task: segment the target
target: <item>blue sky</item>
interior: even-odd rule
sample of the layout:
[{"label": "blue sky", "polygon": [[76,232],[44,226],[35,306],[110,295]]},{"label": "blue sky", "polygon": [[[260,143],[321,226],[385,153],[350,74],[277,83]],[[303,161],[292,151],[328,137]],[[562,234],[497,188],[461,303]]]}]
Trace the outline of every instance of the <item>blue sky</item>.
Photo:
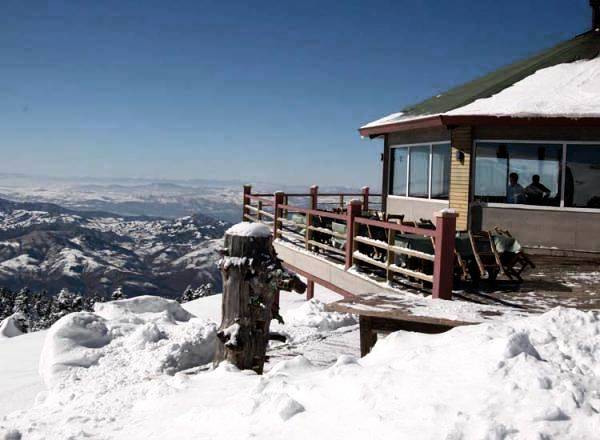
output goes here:
[{"label": "blue sky", "polygon": [[321,1],[165,1],[143,0],[87,2],[71,1],[3,0],[0,7],[0,171],[59,176],[171,178],[215,178],[330,185],[379,184],[381,142],[361,140],[356,130],[360,125],[587,30],[592,19],[588,0],[550,0],[362,1],[331,2]]}]

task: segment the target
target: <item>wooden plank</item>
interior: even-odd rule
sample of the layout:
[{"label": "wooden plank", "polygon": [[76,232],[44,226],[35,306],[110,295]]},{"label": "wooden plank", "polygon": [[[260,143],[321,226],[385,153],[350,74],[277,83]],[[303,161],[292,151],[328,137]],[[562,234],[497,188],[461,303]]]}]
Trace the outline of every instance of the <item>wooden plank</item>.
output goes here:
[{"label": "wooden plank", "polygon": [[404,299],[400,296],[392,299],[388,296],[384,298],[370,297],[364,298],[360,297],[348,298],[332,303],[326,305],[326,310],[344,313],[349,313],[369,317],[385,318],[409,322],[421,323],[447,326],[450,328],[467,325],[479,324],[483,320],[470,322],[429,316],[425,313],[419,315],[419,307]]},{"label": "wooden plank", "polygon": [[310,226],[307,228],[313,231],[324,233],[341,239],[346,239],[346,234],[341,234],[326,228],[317,227],[313,226]]},{"label": "wooden plank", "polygon": [[400,267],[396,265],[390,265],[389,270],[403,275],[409,277],[411,277],[432,283],[434,279],[433,275],[428,275],[421,272],[415,271]]},{"label": "wooden plank", "polygon": [[308,243],[309,245],[313,246],[336,253],[341,255],[345,255],[344,251],[334,247],[318,242],[313,240],[309,240]]},{"label": "wooden plank", "polygon": [[358,251],[356,251],[352,254],[353,258],[370,264],[383,269],[387,270],[387,264],[383,262],[378,261],[367,256],[363,254]]}]

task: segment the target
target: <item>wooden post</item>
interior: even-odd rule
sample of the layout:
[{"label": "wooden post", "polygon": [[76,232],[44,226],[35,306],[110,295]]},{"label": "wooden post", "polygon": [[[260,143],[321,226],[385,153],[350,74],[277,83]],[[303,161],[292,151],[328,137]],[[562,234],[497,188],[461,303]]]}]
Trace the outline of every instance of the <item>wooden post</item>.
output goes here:
[{"label": "wooden post", "polygon": [[292,290],[303,293],[306,286],[298,277],[286,271],[277,257],[272,245],[272,238],[264,225],[256,224],[256,233],[247,234],[246,223],[238,235],[235,229],[225,234],[225,253],[219,264],[223,280],[222,321],[217,334],[218,338],[217,349],[214,361],[215,366],[223,361],[229,361],[240,369],[251,369],[260,374],[263,370],[269,335],[271,319],[278,316],[278,309],[273,305],[279,289]]},{"label": "wooden post", "polygon": [[340,210],[344,208],[344,194],[339,194],[339,206]]},{"label": "wooden post", "polygon": [[247,217],[246,216],[250,213],[245,205],[250,204],[250,199],[246,196],[251,195],[251,191],[252,187],[250,184],[247,184],[243,186],[243,204],[242,221],[246,221]]},{"label": "wooden post", "polygon": [[363,205],[363,211],[368,212],[369,210],[369,188],[370,187],[366,186],[361,189],[363,201],[362,203]]},{"label": "wooden post", "polygon": [[454,264],[455,238],[457,213],[450,211],[441,211],[436,214],[436,225],[435,248],[433,289],[432,294],[433,298],[449,300],[452,299],[452,295]]},{"label": "wooden post", "polygon": [[395,246],[395,241],[396,231],[391,229],[388,232],[388,237],[387,260],[386,259],[387,266],[387,270],[386,277],[388,282],[392,282],[394,278],[394,272],[390,268],[391,265],[394,264],[395,253],[391,249],[392,246]]},{"label": "wooden post", "polygon": [[281,214],[281,209],[279,206],[283,204],[284,197],[284,193],[279,191],[274,194],[274,201],[273,210],[274,214],[273,223],[273,238],[278,240],[279,236],[279,230],[280,226],[279,225]]},{"label": "wooden post", "polygon": [[315,284],[314,281],[307,279],[306,299],[310,301],[313,297],[314,299],[314,288]]},{"label": "wooden post", "polygon": [[377,341],[377,334],[374,330],[372,326],[372,318],[366,316],[360,315],[359,318],[360,347],[361,353],[361,357],[367,356]]},{"label": "wooden post", "polygon": [[317,210],[318,208],[318,188],[320,188],[316,185],[314,185],[310,187],[310,209]]},{"label": "wooden post", "polygon": [[262,216],[261,212],[263,208],[263,204],[262,201],[258,201],[257,207],[258,209],[257,215],[257,219],[260,221],[262,220]]},{"label": "wooden post", "polygon": [[[310,228],[313,224],[313,217],[311,213],[307,213],[305,219],[306,223],[305,240],[305,247],[307,250],[311,250],[311,247],[309,243],[311,239],[311,232]],[[310,195],[309,208],[313,210],[318,210],[318,185],[314,185],[310,187]],[[309,289],[310,291],[310,284]]]},{"label": "wooden post", "polygon": [[355,217],[360,216],[362,204],[360,200],[351,200],[347,207],[347,219],[346,224],[347,234],[346,238],[345,261],[345,269],[348,270],[353,264],[354,241],[355,231],[355,226],[356,226],[354,221]]}]

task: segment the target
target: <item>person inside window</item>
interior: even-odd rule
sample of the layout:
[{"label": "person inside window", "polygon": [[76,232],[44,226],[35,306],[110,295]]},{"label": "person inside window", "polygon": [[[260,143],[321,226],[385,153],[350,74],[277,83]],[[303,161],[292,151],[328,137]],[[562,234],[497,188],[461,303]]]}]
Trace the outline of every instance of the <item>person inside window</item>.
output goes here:
[{"label": "person inside window", "polygon": [[546,199],[550,196],[551,191],[544,185],[540,181],[540,175],[532,175],[532,181],[525,189],[525,194],[529,203],[534,204],[540,204]]},{"label": "person inside window", "polygon": [[506,195],[506,199],[507,203],[517,204],[525,202],[525,190],[518,182],[519,177],[518,174],[513,172],[509,176],[509,183],[507,187]]}]

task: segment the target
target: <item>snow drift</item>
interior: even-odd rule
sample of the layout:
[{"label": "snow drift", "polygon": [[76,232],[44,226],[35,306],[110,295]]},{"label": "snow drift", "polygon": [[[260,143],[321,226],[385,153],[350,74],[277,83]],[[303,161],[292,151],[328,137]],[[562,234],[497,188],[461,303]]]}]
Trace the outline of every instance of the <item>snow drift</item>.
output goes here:
[{"label": "snow drift", "polygon": [[21,335],[26,333],[23,323],[26,319],[25,316],[20,313],[15,313],[9,316],[0,322],[0,339],[5,338],[10,338]]},{"label": "snow drift", "polygon": [[179,370],[212,358],[215,326],[195,317],[180,321],[178,306],[147,297],[139,307],[126,300],[99,307],[94,314],[73,314],[62,319],[49,332],[43,371],[50,370],[51,383],[47,396],[29,411],[13,414],[0,423],[0,433],[15,430],[33,439],[78,438],[167,439],[203,438],[220,439],[243,438],[329,439],[398,438],[423,439],[595,439],[600,431],[600,317],[596,313],[560,308],[536,317],[461,327],[436,336],[399,331],[381,339],[366,358],[342,355],[326,367],[310,361],[311,351],[329,347],[326,341],[346,328],[356,332],[355,322],[344,316],[329,316],[315,300],[283,313],[286,324],[277,326],[291,335],[294,344],[307,334],[315,336],[312,345],[296,346],[304,349],[305,355],[283,360],[262,377],[224,363],[215,369]]},{"label": "snow drift", "polygon": [[[84,312],[72,313],[60,319],[48,330],[40,362],[40,373],[49,388],[73,379],[79,380],[86,375],[109,374],[138,375],[143,368],[145,374],[162,372],[173,374],[180,370],[210,362],[213,358],[216,340],[215,324],[195,319],[175,301],[157,297],[143,296],[94,305],[95,313]],[[87,373],[83,371],[93,366],[97,371]]]}]

